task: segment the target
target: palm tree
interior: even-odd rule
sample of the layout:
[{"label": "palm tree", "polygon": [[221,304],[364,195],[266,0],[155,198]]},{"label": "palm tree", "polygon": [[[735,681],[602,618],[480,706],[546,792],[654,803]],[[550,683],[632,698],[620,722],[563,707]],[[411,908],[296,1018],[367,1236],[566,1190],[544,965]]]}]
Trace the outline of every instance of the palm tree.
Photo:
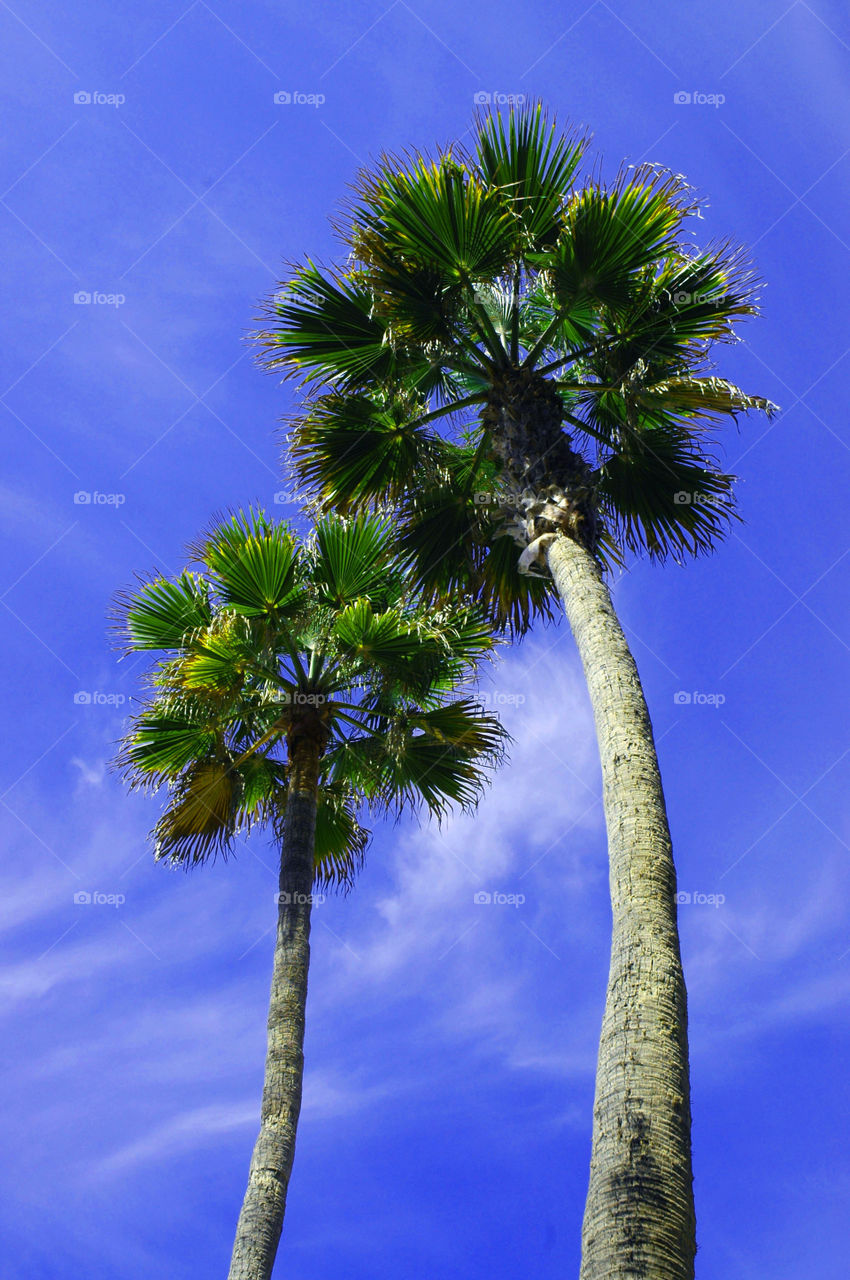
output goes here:
[{"label": "palm tree", "polygon": [[407,592],[388,524],[375,516],[322,520],[308,544],[300,545],[286,527],[251,511],[216,525],[196,551],[198,571],[186,570],[173,580],[157,576],[122,601],[121,625],[129,650],[161,653],[151,676],[152,694],[129,726],[119,758],[132,786],[167,787],[167,804],[152,834],[157,857],[190,866],[232,849],[237,835],[256,823],[272,825],[280,847],[278,910],[261,1123],[233,1249],[229,1280],[266,1280],[271,1275],[282,1226],[301,1101],[312,891],[315,879],[349,884],[363,856],[368,834],[357,820],[362,803],[378,810],[418,803],[439,816],[450,804],[473,805],[488,769],[501,755],[505,736],[497,720],[455,691],[489,652],[493,640],[472,608],[422,603]]},{"label": "palm tree", "polygon": [[734,338],[737,321],[756,313],[756,282],[740,252],[725,243],[700,250],[687,237],[698,203],[682,178],[647,165],[622,170],[612,183],[576,179],[588,139],[560,132],[537,104],[508,113],[478,115],[471,148],[385,159],[361,177],[339,230],[348,253],[344,268],[323,269],[308,259],[277,292],[260,337],[266,367],[299,377],[309,392],[291,433],[296,474],[317,501],[344,512],[386,502],[394,506],[399,539],[420,586],[446,600],[471,589],[493,622],[519,636],[560,601],[577,643],[593,704],[602,766],[613,917],[611,964],[598,1064],[589,1188],[583,1227],[582,1280],[651,1276],[653,1280],[689,1280],[695,1251],[685,990],[679,948],[671,842],[650,719],[633,657],[613,608],[603,572],[632,552],[679,560],[710,550],[723,535],[732,516],[733,479],[712,458],[709,432],[720,421],[773,406],[715,375],[708,359],[715,345]]}]

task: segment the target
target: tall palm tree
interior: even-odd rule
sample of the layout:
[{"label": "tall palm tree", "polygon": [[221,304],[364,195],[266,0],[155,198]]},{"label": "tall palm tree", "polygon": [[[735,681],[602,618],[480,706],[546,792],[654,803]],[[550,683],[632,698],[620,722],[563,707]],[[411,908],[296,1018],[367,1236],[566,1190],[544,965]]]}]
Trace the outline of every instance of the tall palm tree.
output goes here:
[{"label": "tall palm tree", "polygon": [[152,693],[127,730],[120,758],[132,786],[167,787],[167,804],[153,832],[156,856],[191,866],[232,848],[237,835],[255,823],[270,823],[280,845],[278,912],[261,1122],[231,1258],[230,1280],[266,1280],[271,1274],[283,1221],[301,1101],[312,891],[316,878],[349,883],[363,856],[368,834],[357,820],[362,804],[379,809],[419,803],[438,815],[452,803],[471,806],[504,745],[504,730],[469,697],[455,692],[493,645],[488,631],[470,607],[426,604],[407,592],[388,524],[375,516],[322,520],[308,544],[299,544],[287,528],[251,511],[216,525],[196,551],[197,568],[170,579],[155,577],[122,601],[121,626],[131,652],[154,650],[161,655],[151,675]]},{"label": "tall palm tree", "polygon": [[560,132],[537,104],[508,113],[479,115],[470,148],[391,158],[361,176],[339,229],[348,255],[342,269],[322,269],[308,259],[277,292],[260,337],[266,367],[300,377],[309,394],[291,432],[296,473],[320,503],[344,512],[381,502],[394,505],[400,542],[420,585],[445,599],[472,589],[492,620],[519,635],[560,603],[570,623],[586,675],[598,733],[609,849],[614,938],[597,1073],[590,1179],[583,1229],[582,1280],[645,1276],[658,1280],[690,1280],[695,1252],[685,991],[677,930],[674,863],[652,729],[637,670],[610,598],[604,570],[633,552],[677,559],[707,551],[721,538],[732,515],[733,477],[721,471],[710,450],[710,428],[749,409],[770,412],[773,406],[714,374],[709,359],[715,345],[734,338],[737,321],[756,313],[755,281],[740,252],[724,244],[699,250],[688,237],[698,203],[682,178],[647,165],[622,170],[612,182],[576,179],[588,139]]}]

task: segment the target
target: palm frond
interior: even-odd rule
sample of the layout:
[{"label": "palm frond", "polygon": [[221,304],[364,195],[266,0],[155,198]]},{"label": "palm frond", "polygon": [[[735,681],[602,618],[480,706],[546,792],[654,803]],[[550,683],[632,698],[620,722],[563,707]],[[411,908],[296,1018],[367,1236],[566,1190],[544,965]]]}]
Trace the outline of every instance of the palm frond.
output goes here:
[{"label": "palm frond", "polygon": [[709,552],[725,534],[734,515],[733,489],[734,477],[721,472],[695,443],[686,431],[667,426],[644,427],[625,436],[620,451],[609,457],[598,472],[598,491],[604,517],[619,543],[633,553],[646,552],[653,558],[693,556]]},{"label": "palm frond", "polygon": [[[241,823],[239,809],[241,796],[238,775],[225,762],[201,760],[180,774],[171,789],[167,806],[158,821],[152,834],[156,859],[191,865],[198,864],[217,854],[228,854]],[[250,815],[244,814],[244,821],[248,821]]]},{"label": "palm frond", "polygon": [[680,179],[645,169],[631,174],[628,182],[622,179],[609,190],[595,185],[585,187],[571,198],[565,211],[561,233],[553,249],[532,259],[544,273],[559,305],[568,313],[576,303],[590,300],[617,312],[632,301],[635,275],[678,249],[678,237],[684,218],[693,206]]},{"label": "palm frond", "polygon": [[589,143],[587,135],[575,133],[559,133],[555,120],[550,119],[540,103],[527,103],[518,108],[512,106],[506,114],[495,112],[478,115],[475,143],[477,170],[486,186],[497,189],[501,200],[510,211],[518,230],[518,251],[536,251],[555,242],[561,229],[564,204],[579,165]]},{"label": "palm frond", "polygon": [[203,555],[224,607],[247,617],[262,618],[291,615],[303,600],[303,589],[297,578],[297,556],[295,540],[284,524],[271,522],[261,513],[250,510],[234,515],[214,528],[204,548]]},{"label": "palm frond", "polygon": [[439,442],[425,427],[414,425],[416,414],[407,398],[383,404],[372,397],[333,394],[313,401],[303,416],[294,422],[292,433],[292,456],[300,483],[325,504],[342,513],[352,508],[391,502],[403,494],[416,472],[439,449]]},{"label": "palm frond", "polygon": [[398,373],[399,362],[390,343],[386,324],[374,315],[372,298],[368,291],[342,276],[325,274],[312,261],[296,273],[286,286],[281,286],[268,310],[269,326],[253,336],[260,344],[262,365],[270,371],[282,371],[290,376],[299,375],[314,383],[357,386],[390,379]]},{"label": "palm frond", "polygon": [[345,892],[351,888],[363,864],[371,833],[361,825],[358,816],[358,796],[355,790],[340,782],[323,782],[319,789],[316,820],[315,851],[316,881],[321,888],[341,888]]},{"label": "palm frond", "polygon": [[208,582],[198,575],[185,571],[174,582],[160,576],[146,582],[134,593],[126,593],[118,599],[117,611],[119,628],[131,650],[176,650],[182,647],[190,634],[209,625],[212,614]]},{"label": "palm frond", "polygon": [[398,258],[409,265],[433,270],[436,288],[469,287],[473,281],[494,279],[510,260],[513,243],[513,224],[497,194],[479,181],[467,167],[448,155],[432,162],[421,156],[405,167],[398,160],[388,159],[375,173],[365,172],[358,181],[359,202],[353,214],[353,237],[357,257],[385,283],[384,270],[391,270]]}]

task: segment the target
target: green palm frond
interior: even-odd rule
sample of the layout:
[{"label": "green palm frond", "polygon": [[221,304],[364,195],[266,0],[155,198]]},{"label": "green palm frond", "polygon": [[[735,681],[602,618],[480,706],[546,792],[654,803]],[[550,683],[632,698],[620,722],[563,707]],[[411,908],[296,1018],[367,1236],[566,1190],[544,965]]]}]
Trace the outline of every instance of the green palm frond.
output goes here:
[{"label": "green palm frond", "polygon": [[557,304],[568,314],[575,304],[590,301],[617,311],[632,302],[634,275],[678,250],[678,238],[684,218],[692,208],[680,179],[643,168],[623,177],[610,189],[589,185],[572,197],[565,211],[561,232],[555,247],[533,259],[544,272]]},{"label": "green palm frond", "polygon": [[497,193],[478,180],[468,168],[449,155],[432,162],[420,157],[404,168],[404,162],[390,158],[374,173],[365,172],[358,181],[358,201],[353,214],[353,239],[357,256],[382,283],[387,283],[398,260],[412,267],[430,269],[434,274],[432,292],[471,287],[475,280],[485,281],[496,277],[510,260],[513,243],[513,225]]},{"label": "green palm frond", "polygon": [[388,341],[386,325],[373,314],[372,299],[368,292],[343,276],[325,274],[311,262],[296,273],[286,286],[282,286],[268,308],[268,318],[273,326],[255,335],[264,353],[263,362],[267,369],[322,382],[335,381],[341,386],[377,382],[391,378],[398,373],[398,360]]},{"label": "green palm frond", "polygon": [[126,737],[118,763],[131,785],[155,788],[172,779],[196,760],[209,757],[222,742],[221,732],[208,716],[201,712],[169,706],[166,702],[145,711],[136,719],[131,733]]},{"label": "green palm frond", "polygon": [[167,805],[152,833],[156,859],[194,866],[216,855],[227,853],[238,830],[250,823],[250,812],[240,811],[241,789],[238,774],[225,762],[200,760],[181,773],[171,787]]},{"label": "green palm frond", "polygon": [[424,805],[431,814],[438,817],[446,816],[453,804],[463,810],[471,810],[478,801],[488,778],[488,766],[462,748],[442,742],[425,733],[414,733],[405,738],[398,750],[384,760],[381,772],[382,790],[381,800],[388,804],[390,799],[413,808]]},{"label": "green palm frond", "polygon": [[480,568],[475,593],[487,618],[499,629],[521,637],[529,630],[535,618],[549,620],[554,616],[552,605],[555,598],[551,581],[545,577],[520,572],[517,544],[509,534],[501,534],[490,537]]},{"label": "green palm frond", "polygon": [[324,603],[339,610],[362,599],[381,604],[397,594],[399,584],[396,575],[390,571],[391,561],[392,530],[386,518],[361,514],[350,519],[326,518],[319,521],[315,531],[316,552],[312,567],[312,578]]},{"label": "green palm frond", "polygon": [[345,892],[352,886],[363,864],[370,837],[370,831],[362,826],[358,817],[359,802],[357,792],[345,783],[324,782],[320,787],[316,819],[316,842],[315,847],[316,879],[319,886],[342,888]]},{"label": "green palm frond", "polygon": [[191,690],[214,690],[220,693],[241,688],[252,667],[254,655],[252,645],[231,626],[224,630],[208,631],[196,640],[180,669],[181,681],[184,688]]},{"label": "green palm frond", "polygon": [[754,411],[762,412],[770,419],[777,411],[777,407],[765,398],[750,395],[729,381],[715,377],[679,377],[639,387],[633,398],[639,408],[649,413],[657,412],[679,419],[686,419],[692,422],[703,420],[715,426],[718,417],[735,419],[739,414]]},{"label": "green palm frond", "polygon": [[508,208],[519,228],[519,250],[537,250],[554,243],[561,229],[563,207],[577,170],[589,143],[586,134],[559,134],[555,121],[550,119],[540,104],[531,104],[528,110],[508,112],[507,119],[500,113],[479,114],[475,150],[478,171],[485,185],[496,190],[502,203]]},{"label": "green palm frond", "polygon": [[157,650],[181,647],[191,633],[208,625],[212,615],[207,582],[201,576],[185,571],[174,582],[158,576],[147,582],[134,594],[126,593],[118,598],[117,612],[120,630],[132,650]]},{"label": "green palm frond", "polygon": [[383,404],[375,397],[331,394],[313,401],[295,425],[292,454],[299,482],[324,503],[343,513],[353,506],[371,506],[397,500],[404,492],[413,473],[431,456],[437,456],[439,441],[423,426],[416,426],[417,410],[412,410],[409,397]]},{"label": "green palm frond", "polygon": [[409,724],[412,730],[419,731],[434,742],[458,748],[473,756],[495,762],[503,757],[506,737],[505,732],[496,718],[485,714],[480,704],[472,699],[460,699],[425,712],[412,712],[409,717]]},{"label": "green palm frond", "polygon": [[362,598],[340,611],[335,621],[334,635],[339,651],[343,656],[374,667],[397,678],[404,678],[436,663],[441,655],[440,644],[433,631],[420,627],[418,620],[397,607],[376,610],[368,599]]},{"label": "green palm frond", "polygon": [[611,456],[598,471],[598,489],[604,515],[618,542],[632,552],[647,552],[653,558],[692,556],[707,553],[724,536],[735,513],[733,495],[734,477],[721,472],[685,431],[668,426],[652,426],[625,435],[620,451]]},{"label": "green palm frond", "polygon": [[455,483],[448,479],[427,482],[417,491],[411,491],[400,508],[397,529],[398,542],[401,554],[410,564],[410,569],[415,586],[432,597],[449,597],[466,589],[475,576],[478,559],[478,526],[480,513],[475,504],[475,493],[470,493],[465,485],[459,486],[455,472]]},{"label": "green palm frond", "polygon": [[417,725],[410,716],[385,738],[371,737],[354,738],[335,745],[328,756],[332,779],[343,779],[361,791],[371,805],[379,809],[426,808],[435,816],[445,816],[452,804],[468,809],[476,803],[491,771],[503,758],[508,738],[497,718],[480,711],[474,703],[461,704],[461,710],[431,725],[425,713],[420,713]]},{"label": "green palm frond", "polygon": [[[758,313],[758,280],[744,252],[729,245],[722,245],[710,251],[692,255],[674,254],[661,264],[659,270],[636,284],[631,307],[612,328],[623,340],[605,345],[602,370],[611,365],[625,370],[640,360],[660,376],[675,376],[684,370],[699,372],[694,366],[704,365],[711,343],[736,340],[736,323]],[[595,372],[600,372],[599,366],[590,363]]]},{"label": "green palm frond", "polygon": [[568,301],[555,295],[551,282],[543,275],[535,280],[521,299],[519,318],[519,335],[523,348],[530,353],[545,339],[543,346],[551,349],[562,357],[569,357],[570,353],[584,349],[596,337],[599,321],[599,307],[595,298],[589,293],[577,293]]},{"label": "green palm frond", "polygon": [[234,612],[248,617],[263,618],[291,615],[303,600],[303,589],[297,579],[296,546],[293,536],[283,524],[270,522],[260,513],[249,511],[235,515],[216,526],[205,545],[203,555],[223,605]]}]

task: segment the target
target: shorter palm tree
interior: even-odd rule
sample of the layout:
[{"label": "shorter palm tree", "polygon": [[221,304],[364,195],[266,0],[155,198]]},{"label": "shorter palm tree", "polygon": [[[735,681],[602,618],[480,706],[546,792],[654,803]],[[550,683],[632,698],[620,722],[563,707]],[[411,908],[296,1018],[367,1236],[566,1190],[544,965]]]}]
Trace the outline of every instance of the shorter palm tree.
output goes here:
[{"label": "shorter palm tree", "polygon": [[231,1260],[229,1280],[265,1280],[270,1277],[281,1232],[301,1102],[312,888],[318,880],[350,884],[369,839],[358,818],[363,807],[380,810],[420,805],[440,816],[451,803],[466,807],[476,802],[488,770],[502,755],[506,733],[461,688],[494,643],[478,615],[468,607],[426,604],[406,594],[402,564],[392,550],[390,527],[378,516],[322,520],[309,542],[300,545],[287,527],[251,511],[215,526],[196,551],[198,570],[148,581],[121,602],[121,627],[130,651],[157,651],[162,655],[150,676],[152,693],[127,729],[119,759],[132,786],[167,789],[167,805],[153,832],[156,856],[189,866],[231,850],[238,835],[258,822],[272,827],[280,847],[278,915],[261,1120]]}]

